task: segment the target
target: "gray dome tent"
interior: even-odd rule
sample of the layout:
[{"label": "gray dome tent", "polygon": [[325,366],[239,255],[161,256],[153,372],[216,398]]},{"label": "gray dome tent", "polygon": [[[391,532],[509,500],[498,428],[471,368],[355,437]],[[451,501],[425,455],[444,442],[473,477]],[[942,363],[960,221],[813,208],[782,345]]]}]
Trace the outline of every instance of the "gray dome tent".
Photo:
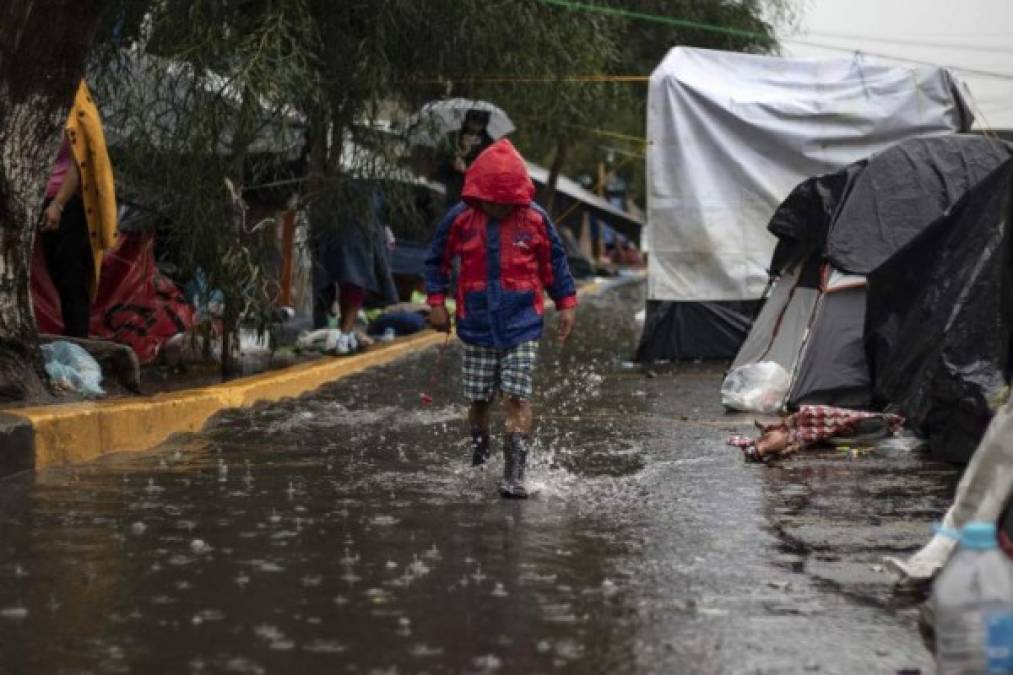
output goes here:
[{"label": "gray dome tent", "polygon": [[772,288],[731,368],[730,376],[740,367],[763,362],[775,362],[788,373],[789,387],[782,405],[790,410],[808,402],[863,408],[874,403],[865,346],[866,277],[945,213],[971,189],[1011,156],[1009,145],[973,134],[907,140],[839,171],[808,179],[796,187],[775,213],[767,228],[779,239],[771,262]]}]

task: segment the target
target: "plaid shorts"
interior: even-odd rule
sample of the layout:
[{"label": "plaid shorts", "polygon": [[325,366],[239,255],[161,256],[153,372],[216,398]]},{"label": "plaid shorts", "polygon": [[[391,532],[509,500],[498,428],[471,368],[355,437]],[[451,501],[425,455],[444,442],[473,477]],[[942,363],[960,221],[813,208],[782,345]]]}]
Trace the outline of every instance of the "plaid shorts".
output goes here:
[{"label": "plaid shorts", "polygon": [[526,399],[531,399],[533,392],[532,382],[538,347],[538,341],[527,341],[505,350],[464,343],[463,376],[465,397],[470,401],[492,401],[498,388],[506,394]]}]

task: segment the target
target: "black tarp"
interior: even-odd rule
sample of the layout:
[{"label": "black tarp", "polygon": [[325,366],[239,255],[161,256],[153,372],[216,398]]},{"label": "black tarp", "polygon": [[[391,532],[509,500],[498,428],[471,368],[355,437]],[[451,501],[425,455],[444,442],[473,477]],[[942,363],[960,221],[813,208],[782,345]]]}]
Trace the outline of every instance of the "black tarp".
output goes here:
[{"label": "black tarp", "polygon": [[648,300],[646,306],[644,330],[635,357],[637,362],[648,363],[657,361],[704,360],[733,359],[740,348],[763,301],[691,302],[677,302]]},{"label": "black tarp", "polygon": [[780,273],[794,264],[824,250],[835,212],[838,206],[846,197],[856,176],[860,174],[868,161],[862,160],[836,172],[811,177],[796,186],[775,212],[768,225],[768,230],[778,238],[769,271],[775,274]]},{"label": "black tarp", "polygon": [[837,209],[827,242],[826,255],[836,268],[855,274],[868,274],[947,211],[960,197],[1011,156],[1009,147],[1001,141],[977,135],[958,134],[946,136],[918,138],[905,141],[871,157],[862,171],[855,177],[848,196]]},{"label": "black tarp", "polygon": [[948,461],[966,462],[973,453],[1003,395],[1010,378],[1011,316],[1010,190],[1013,183],[1013,161],[1008,160],[962,197],[947,216],[941,217],[869,275],[865,336],[875,399],[903,414],[913,428],[926,435],[935,455]]},{"label": "black tarp", "polygon": [[836,172],[810,178],[798,185],[773,215],[767,229],[779,239],[770,268],[776,272],[809,255],[821,253],[840,270],[855,274],[867,274],[946,211],[972,186],[978,183],[1010,156],[1011,146],[1002,141],[971,134],[956,134],[906,140]]}]

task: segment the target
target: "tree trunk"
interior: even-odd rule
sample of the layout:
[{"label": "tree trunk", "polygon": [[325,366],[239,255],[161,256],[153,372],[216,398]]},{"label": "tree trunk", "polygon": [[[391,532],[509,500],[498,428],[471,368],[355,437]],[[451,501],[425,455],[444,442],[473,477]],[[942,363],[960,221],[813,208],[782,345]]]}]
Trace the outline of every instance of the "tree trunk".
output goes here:
[{"label": "tree trunk", "polygon": [[569,141],[561,135],[558,140],[554,157],[549,169],[549,172],[546,183],[539,197],[539,201],[548,214],[553,214],[553,205],[557,182],[566,158]]},{"label": "tree trunk", "polygon": [[[256,98],[248,87],[243,89],[238,118],[234,120],[235,124],[231,150],[233,167],[231,179],[235,187],[235,194],[229,196],[230,206],[231,227],[237,241],[247,236],[247,226],[248,208],[242,197],[245,180],[245,171],[249,148],[255,136],[256,120]],[[224,299],[224,309],[222,317],[222,345],[220,369],[221,379],[225,381],[241,372],[240,330],[244,316],[236,309],[245,302],[243,297],[231,297],[227,295]],[[236,278],[229,278],[227,288],[236,288]],[[233,269],[231,273],[226,272],[231,276],[236,273]]]},{"label": "tree trunk", "polygon": [[99,13],[99,0],[6,0],[0,8],[0,400],[16,400],[46,395],[35,321],[31,306],[29,274],[35,227],[41,216],[41,202],[47,178],[62,139],[61,132],[83,70]]}]

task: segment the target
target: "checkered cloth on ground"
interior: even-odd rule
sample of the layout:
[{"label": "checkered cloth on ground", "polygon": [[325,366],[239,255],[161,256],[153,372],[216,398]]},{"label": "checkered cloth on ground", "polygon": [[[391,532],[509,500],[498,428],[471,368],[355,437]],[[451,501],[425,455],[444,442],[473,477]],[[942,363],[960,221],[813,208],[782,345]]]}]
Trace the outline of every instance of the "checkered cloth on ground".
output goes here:
[{"label": "checkered cloth on ground", "polygon": [[[863,420],[873,418],[882,418],[892,432],[896,432],[903,426],[904,418],[893,414],[866,412],[821,405],[802,405],[798,412],[786,417],[781,426],[788,431],[788,443],[803,446],[812,445],[836,437],[846,437],[853,433],[856,425]],[[728,445],[746,449],[755,445],[756,440],[737,434],[729,437]]]},{"label": "checkered cloth on ground", "polygon": [[851,435],[859,422],[866,419],[880,418],[887,424],[891,432],[896,432],[903,426],[904,420],[899,415],[858,411],[822,405],[802,405],[798,411],[785,420],[791,442],[797,442],[803,445],[810,445],[834,437]]},{"label": "checkered cloth on ground", "polygon": [[492,401],[498,389],[507,394],[530,400],[533,393],[533,374],[537,355],[538,341],[527,341],[505,350],[464,343],[463,376],[465,397],[470,401]]}]

